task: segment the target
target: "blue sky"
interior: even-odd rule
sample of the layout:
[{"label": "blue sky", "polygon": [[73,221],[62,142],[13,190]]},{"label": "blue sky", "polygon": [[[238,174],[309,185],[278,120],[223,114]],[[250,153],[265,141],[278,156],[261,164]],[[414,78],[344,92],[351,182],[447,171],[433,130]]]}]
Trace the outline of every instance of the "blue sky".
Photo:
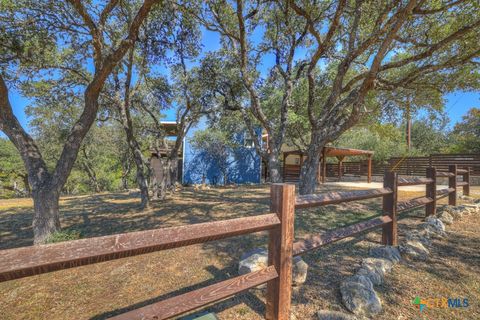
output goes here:
[{"label": "blue sky", "polygon": [[[461,121],[463,115],[467,113],[470,108],[475,107],[480,108],[480,92],[454,92],[449,94],[445,95],[446,101],[446,105],[445,109],[450,119],[450,127],[453,127],[455,123]],[[10,90],[10,101],[12,105],[14,113],[24,128],[28,129],[28,119],[24,111],[26,106],[30,104],[29,100],[23,97],[16,90]],[[214,51],[220,48],[220,39],[218,33],[203,30],[202,44],[203,48],[202,53],[204,54],[210,51]],[[174,120],[174,110],[167,112],[166,120]],[[263,63],[264,65],[259,69],[267,69],[272,62],[267,59]],[[3,135],[0,131],[0,136],[4,136]]]}]

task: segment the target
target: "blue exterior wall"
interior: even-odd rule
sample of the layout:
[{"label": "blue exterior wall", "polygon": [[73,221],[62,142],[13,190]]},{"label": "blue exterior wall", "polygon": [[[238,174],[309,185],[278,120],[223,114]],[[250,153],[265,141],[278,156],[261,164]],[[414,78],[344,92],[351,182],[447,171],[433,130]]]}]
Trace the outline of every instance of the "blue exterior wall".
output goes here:
[{"label": "blue exterior wall", "polygon": [[[195,127],[191,127],[184,140],[183,161],[183,171],[182,184],[200,184],[204,175],[206,184],[224,184],[224,179],[223,174],[218,166],[204,150],[196,150],[192,145],[191,140],[196,131],[208,129],[207,120],[203,118]],[[242,146],[231,150],[228,161],[228,183],[244,184],[245,183],[260,183],[261,171],[261,160],[254,147],[243,147],[244,143],[245,134],[238,134],[234,139]],[[257,132],[257,139],[261,139],[261,128]]]}]

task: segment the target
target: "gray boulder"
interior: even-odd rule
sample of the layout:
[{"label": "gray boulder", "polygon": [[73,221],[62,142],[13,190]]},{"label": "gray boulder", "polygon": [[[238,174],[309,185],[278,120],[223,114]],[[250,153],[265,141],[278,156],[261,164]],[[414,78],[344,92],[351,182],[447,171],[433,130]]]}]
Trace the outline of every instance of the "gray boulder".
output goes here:
[{"label": "gray boulder", "polygon": [[424,224],[420,225],[421,228],[426,229],[430,232],[431,232],[434,237],[438,237],[442,238],[446,236],[445,230],[445,226],[442,221],[437,218],[433,217],[427,217]]},{"label": "gray boulder", "polygon": [[428,249],[419,241],[415,240],[409,240],[404,244],[402,244],[399,248],[400,251],[403,255],[415,260],[426,260],[428,256],[430,253]]},{"label": "gray boulder", "polygon": [[453,216],[446,211],[442,211],[438,216],[438,219],[444,223],[444,224],[451,225],[453,222],[454,221]]},{"label": "gray boulder", "polygon": [[432,226],[432,227],[440,232],[445,232],[445,226],[442,221],[441,222],[438,218],[432,217],[427,217],[425,221],[428,224]]},{"label": "gray boulder", "polygon": [[405,237],[407,241],[414,240],[412,241],[417,241],[421,242],[424,246],[430,246],[431,244],[430,238],[431,238],[432,233],[429,229],[423,228],[423,229],[407,231]]},{"label": "gray boulder", "polygon": [[462,194],[459,198],[464,201],[471,203],[474,203],[476,199],[470,196],[463,195]]},{"label": "gray boulder", "polygon": [[445,237],[446,237],[446,232],[442,232],[436,229],[430,225],[425,223],[423,223],[419,225],[420,230],[427,232],[430,234],[430,238],[432,239],[434,238],[441,239]]},{"label": "gray boulder", "polygon": [[477,204],[466,204],[462,206],[466,208],[465,209],[469,211],[469,213],[473,214],[480,213],[480,203],[475,203]]},{"label": "gray boulder", "polygon": [[317,313],[317,319],[320,320],[356,320],[356,318],[352,315],[346,313],[335,311],[326,310],[322,310]]},{"label": "gray boulder", "polygon": [[297,256],[293,258],[293,264],[292,279],[292,283],[295,287],[296,286],[300,285],[306,282],[308,271],[309,266],[308,265],[301,257]]},{"label": "gray boulder", "polygon": [[375,247],[371,247],[369,252],[372,257],[377,258],[383,258],[389,260],[394,264],[398,263],[401,259],[401,256],[399,251],[398,248],[391,246],[379,246]]},{"label": "gray boulder", "polygon": [[376,315],[382,310],[381,302],[378,296],[374,290],[373,285],[369,278],[361,275],[354,275],[343,281],[340,287],[340,291],[342,296],[342,302],[347,309],[357,315],[369,317]]},{"label": "gray boulder", "polygon": [[[268,266],[268,250],[263,248],[258,248],[251,251],[247,252],[242,255],[239,263],[239,267],[238,271],[240,275],[246,274],[252,272],[262,270]],[[308,270],[308,264],[304,262],[301,257],[298,256],[293,258],[292,275],[292,285],[297,286],[302,284],[306,281]]]},{"label": "gray boulder", "polygon": [[364,276],[370,279],[371,283],[375,285],[381,285],[384,280],[385,274],[391,270],[394,264],[389,260],[382,258],[366,258],[362,260],[361,267],[357,270],[356,274]]},{"label": "gray boulder", "polygon": [[239,264],[239,268],[238,273],[241,275],[261,270],[268,266],[268,251],[262,248],[258,248],[251,251],[244,253],[241,257]]},{"label": "gray boulder", "polygon": [[453,206],[448,205],[443,208],[443,211],[448,213],[452,216],[454,220],[458,220],[462,218],[463,216],[463,212],[460,208]]}]

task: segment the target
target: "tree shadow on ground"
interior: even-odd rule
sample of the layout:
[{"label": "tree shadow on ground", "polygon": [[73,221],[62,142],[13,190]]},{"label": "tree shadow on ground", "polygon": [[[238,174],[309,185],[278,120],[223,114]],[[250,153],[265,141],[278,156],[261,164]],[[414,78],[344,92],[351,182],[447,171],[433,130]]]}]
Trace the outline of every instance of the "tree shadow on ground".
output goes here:
[{"label": "tree shadow on ground", "polygon": [[[235,271],[230,267],[220,270],[214,266],[207,266],[206,270],[212,274],[213,278],[207,280],[190,286],[185,287],[169,293],[124,307],[97,315],[90,318],[92,320],[96,320],[107,319],[114,316],[136,309],[159,302],[160,301],[202,288],[220,282],[229,278],[227,275]],[[250,309],[259,315],[265,315],[265,304],[257,296],[250,292],[245,292],[240,294],[236,295],[234,299],[228,298],[219,302],[214,305],[203,308],[194,312],[196,313],[204,311],[217,313],[223,310],[231,308],[236,305],[243,304],[247,305]]]},{"label": "tree shadow on ground", "polygon": [[[155,202],[152,210],[141,212],[138,207],[137,193],[108,194],[62,199],[62,224],[66,230],[80,230],[83,237],[88,237],[219,220],[262,214],[269,211],[269,190],[266,186],[223,188],[197,191],[188,188],[162,202]],[[303,259],[310,265],[307,281],[302,287],[295,289],[292,303],[295,309],[307,319],[320,309],[330,309],[343,310],[339,289],[340,282],[355,271],[363,257],[368,257],[369,247],[380,244],[381,230],[340,241],[304,255]],[[160,296],[94,316],[93,319],[101,319],[214,283],[237,275],[238,264],[241,254],[256,247],[266,247],[268,239],[266,231],[224,240],[205,243],[199,246],[199,254],[211,257],[221,268],[209,264],[206,269],[215,277],[193,285],[182,282],[183,288]],[[402,264],[401,268],[410,272],[424,272],[437,279],[453,282],[457,279],[471,276],[472,271],[480,272],[479,236],[473,237],[464,234],[456,234],[445,241],[435,241],[430,260],[413,264]],[[353,223],[379,214],[381,210],[380,199],[354,202],[340,205],[297,211],[295,219],[296,239],[311,233],[317,233]],[[0,247],[5,248],[31,244],[31,208],[0,209]],[[252,291],[223,301],[207,309],[216,312],[220,312],[243,303],[256,315],[264,315],[263,292]],[[399,298],[403,289],[406,293],[409,288],[400,281],[394,286],[385,285],[378,288],[386,302],[398,305],[402,303]],[[401,215],[399,232],[401,239],[407,230],[418,227],[424,214],[421,209]],[[452,260],[465,268],[451,268]],[[172,256],[171,264],[179,264]]]}]

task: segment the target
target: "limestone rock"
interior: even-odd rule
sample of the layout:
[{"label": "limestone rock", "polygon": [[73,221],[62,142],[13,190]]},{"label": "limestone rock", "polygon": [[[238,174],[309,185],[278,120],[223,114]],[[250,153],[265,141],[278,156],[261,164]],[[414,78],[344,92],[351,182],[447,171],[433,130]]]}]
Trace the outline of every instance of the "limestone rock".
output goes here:
[{"label": "limestone rock", "polygon": [[308,265],[301,257],[297,256],[293,258],[292,283],[295,286],[301,285],[301,284],[305,283],[307,277],[308,271]]},{"label": "limestone rock", "polygon": [[476,199],[470,196],[462,195],[459,197],[462,201],[463,200],[467,202],[474,203],[475,200]]},{"label": "limestone rock", "polygon": [[268,250],[261,248],[259,248],[245,253],[241,256],[241,260],[239,264],[239,274],[241,275],[260,270],[266,268],[268,265]]},{"label": "limestone rock", "polygon": [[370,255],[375,258],[382,258],[390,260],[393,264],[397,263],[401,260],[401,256],[399,251],[396,247],[390,246],[376,246],[378,247],[374,247],[370,248]]},{"label": "limestone rock", "polygon": [[430,234],[430,238],[433,239],[433,238],[442,239],[447,236],[446,232],[442,232],[436,229],[431,225],[426,223],[423,223],[419,225],[420,230],[427,232]]},{"label": "limestone rock", "polygon": [[374,290],[372,282],[367,277],[360,275],[354,275],[343,281],[340,287],[340,291],[342,296],[342,302],[347,309],[357,315],[371,317],[381,312],[382,308],[380,299]]},{"label": "limestone rock", "polygon": [[445,230],[445,226],[442,221],[437,218],[433,217],[427,217],[426,221],[421,226],[431,231],[435,236],[442,237],[446,236]]},{"label": "limestone rock", "polygon": [[[258,271],[267,267],[268,265],[268,250],[263,248],[257,248],[257,249],[244,253],[241,257],[238,271],[240,275],[246,274],[251,272]],[[293,258],[292,275],[292,284],[295,286],[303,284],[306,280],[308,271],[308,264],[300,257],[298,256]]]},{"label": "limestone rock", "polygon": [[443,222],[443,223],[448,225],[452,224],[454,220],[452,215],[445,211],[443,211],[438,215],[438,219]]},{"label": "limestone rock", "polygon": [[462,205],[472,214],[480,213],[480,203],[475,203],[473,204],[468,204]]},{"label": "limestone rock", "polygon": [[456,210],[456,207],[454,206],[449,205],[445,205],[442,210],[447,212],[450,213],[455,210]]},{"label": "limestone rock", "polygon": [[402,244],[399,248],[400,252],[404,255],[412,259],[421,260],[426,260],[428,256],[430,253],[428,249],[419,241],[413,240],[409,240],[404,244]]},{"label": "limestone rock", "polygon": [[463,217],[463,213],[462,210],[457,207],[448,205],[443,208],[443,211],[448,213],[452,216],[454,220],[458,220],[462,218]]},{"label": "limestone rock", "polygon": [[356,320],[356,318],[352,315],[346,313],[335,311],[326,310],[322,310],[317,313],[317,319],[320,320]]},{"label": "limestone rock", "polygon": [[432,232],[427,228],[422,228],[424,229],[416,230],[412,230],[407,232],[405,236],[406,240],[408,241],[412,240],[421,242],[424,246],[430,246],[431,244],[430,237],[431,239]]},{"label": "limestone rock", "polygon": [[385,274],[391,270],[393,266],[393,264],[390,260],[382,258],[366,258],[362,260],[362,266],[357,270],[356,274],[365,276],[370,279],[373,285],[378,285],[382,284],[384,280]]}]

